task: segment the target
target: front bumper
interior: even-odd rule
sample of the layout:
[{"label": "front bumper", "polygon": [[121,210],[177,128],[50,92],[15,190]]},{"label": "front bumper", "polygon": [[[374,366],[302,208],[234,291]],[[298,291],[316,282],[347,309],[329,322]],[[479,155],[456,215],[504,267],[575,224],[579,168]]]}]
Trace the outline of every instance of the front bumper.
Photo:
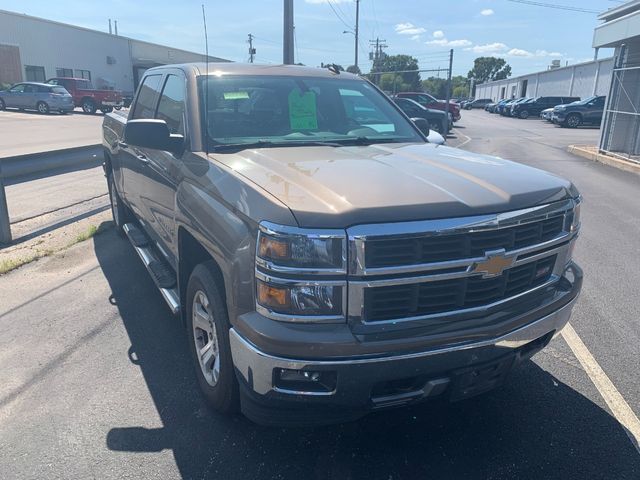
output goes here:
[{"label": "front bumper", "polygon": [[[544,347],[567,323],[582,285],[582,273],[578,266],[572,265],[573,278],[568,289],[547,308],[522,316],[527,319],[520,327],[493,338],[454,344],[447,344],[416,352],[334,359],[313,359],[289,358],[264,352],[242,336],[235,327],[230,330],[231,351],[241,388],[243,413],[253,421],[263,424],[307,424],[332,423],[356,419],[375,409],[414,403],[438,396],[447,396],[451,399],[466,398],[491,389],[500,384],[512,366],[529,357]],[[282,370],[290,370],[336,374],[335,388],[330,391],[309,391],[284,389],[276,385],[277,374]],[[487,370],[498,373],[489,375],[489,379],[480,381]],[[476,383],[470,387],[463,384],[473,377]],[[402,387],[393,392],[394,385]]]},{"label": "front bumper", "polygon": [[566,118],[566,114],[564,113],[554,113],[552,116],[552,122],[557,124],[562,123],[564,122]]}]

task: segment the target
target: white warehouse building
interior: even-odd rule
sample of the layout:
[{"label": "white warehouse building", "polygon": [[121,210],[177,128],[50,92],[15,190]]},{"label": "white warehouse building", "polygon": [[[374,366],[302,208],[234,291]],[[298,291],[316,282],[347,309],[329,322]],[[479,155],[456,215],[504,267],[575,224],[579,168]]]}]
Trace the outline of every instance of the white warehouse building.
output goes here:
[{"label": "white warehouse building", "polygon": [[[109,88],[121,90],[128,94],[132,93],[145,70],[154,66],[174,63],[201,62],[204,58],[203,54],[151,43],[117,35],[8,11],[0,10],[0,84],[10,84],[22,81],[44,81],[52,77],[69,76],[89,79],[98,88]],[[210,61],[227,61],[220,58],[209,56]]]},{"label": "white warehouse building", "polygon": [[476,85],[475,98],[488,98],[497,101],[507,98],[550,96],[564,96],[585,98],[595,95],[608,95],[613,67],[613,58],[605,58],[597,60],[566,66],[497,81]]}]

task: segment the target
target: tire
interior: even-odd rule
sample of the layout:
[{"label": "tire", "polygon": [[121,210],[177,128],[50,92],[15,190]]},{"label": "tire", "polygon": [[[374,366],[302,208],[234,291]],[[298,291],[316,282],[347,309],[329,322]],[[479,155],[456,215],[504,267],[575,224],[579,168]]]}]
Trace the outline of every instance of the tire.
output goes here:
[{"label": "tire", "polygon": [[113,111],[113,107],[104,107],[100,109],[103,113],[104,114],[111,113]]},{"label": "tire", "polygon": [[527,119],[529,118],[529,114],[528,110],[524,110],[520,112],[519,111],[518,117],[522,119]]},{"label": "tire", "polygon": [[564,125],[570,128],[576,128],[582,125],[582,119],[580,115],[578,114],[572,113],[574,114],[569,114],[565,120]]},{"label": "tire", "polygon": [[112,173],[110,173],[107,178],[111,209],[113,220],[119,235],[124,237],[126,235],[123,228],[124,225],[132,220],[132,216],[129,210],[123,203],[116,189]]},{"label": "tire", "polygon": [[114,108],[119,111],[122,109],[122,106],[115,106]]},{"label": "tire", "polygon": [[1,98],[0,100],[0,111],[6,109],[6,105],[4,101]]},{"label": "tire", "polygon": [[95,102],[91,99],[83,99],[81,105],[81,107],[84,113],[90,114],[94,114],[96,111],[96,107]]},{"label": "tire", "polygon": [[36,107],[39,113],[42,114],[48,114],[50,111],[49,107],[47,103],[42,101],[39,101],[36,105]]},{"label": "tire", "polygon": [[[232,358],[229,340],[229,331],[230,327],[224,295],[214,273],[214,268],[212,262],[206,262],[195,267],[189,279],[186,294],[186,322],[189,347],[199,386],[208,405],[220,413],[229,414],[237,411],[239,406],[239,389]],[[201,361],[198,351],[202,351],[209,346],[204,355],[209,358],[205,361]]]}]

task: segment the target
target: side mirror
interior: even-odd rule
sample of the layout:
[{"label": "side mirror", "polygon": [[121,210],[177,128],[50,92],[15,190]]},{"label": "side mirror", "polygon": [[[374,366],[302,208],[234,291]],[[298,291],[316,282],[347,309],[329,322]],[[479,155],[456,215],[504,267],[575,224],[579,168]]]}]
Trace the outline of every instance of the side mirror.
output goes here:
[{"label": "side mirror", "polygon": [[167,124],[164,120],[156,119],[137,119],[127,121],[124,133],[124,141],[130,145],[178,153],[182,151],[184,147],[184,136],[177,134],[171,134]]},{"label": "side mirror", "polygon": [[418,117],[414,117],[416,118],[411,118],[411,119],[416,126],[425,136],[429,136],[430,131],[429,126],[429,125],[426,119]]}]

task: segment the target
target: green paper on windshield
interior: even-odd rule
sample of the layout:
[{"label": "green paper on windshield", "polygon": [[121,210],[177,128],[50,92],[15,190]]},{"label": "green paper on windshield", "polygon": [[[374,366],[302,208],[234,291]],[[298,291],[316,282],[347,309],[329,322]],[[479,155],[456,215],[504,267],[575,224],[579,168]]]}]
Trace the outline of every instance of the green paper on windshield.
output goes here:
[{"label": "green paper on windshield", "polygon": [[291,130],[313,130],[318,128],[316,101],[316,94],[310,90],[303,93],[298,89],[291,91],[288,97],[290,124]]},{"label": "green paper on windshield", "polygon": [[225,100],[231,100],[248,99],[249,97],[248,92],[244,91],[239,91],[241,92],[224,92],[223,96]]}]

